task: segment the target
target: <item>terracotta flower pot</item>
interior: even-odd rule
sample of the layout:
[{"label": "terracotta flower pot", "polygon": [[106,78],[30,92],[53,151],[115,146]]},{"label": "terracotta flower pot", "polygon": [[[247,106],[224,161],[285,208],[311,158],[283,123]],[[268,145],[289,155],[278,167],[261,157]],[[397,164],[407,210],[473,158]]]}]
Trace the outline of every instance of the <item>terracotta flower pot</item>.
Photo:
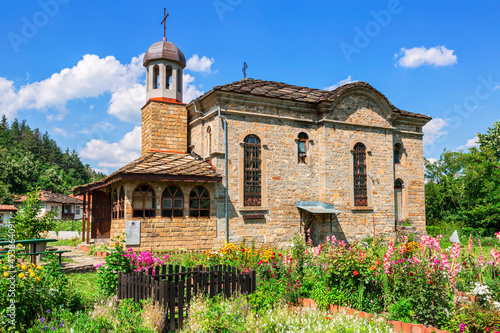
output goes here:
[{"label": "terracotta flower pot", "polygon": [[393,325],[393,330],[396,332],[401,332],[402,326],[402,322],[398,321],[389,321],[389,324]]},{"label": "terracotta flower pot", "polygon": [[299,297],[297,301],[297,304],[300,306],[304,306],[304,299],[305,298]]},{"label": "terracotta flower pot", "polygon": [[329,307],[330,305],[330,310],[332,314],[336,314],[338,311],[338,306],[336,305],[330,304]]},{"label": "terracotta flower pot", "polygon": [[410,323],[402,323],[402,328],[401,332],[406,333],[412,333],[412,324]]},{"label": "terracotta flower pot", "polygon": [[414,324],[412,326],[412,333],[424,333],[424,325],[420,325]]}]

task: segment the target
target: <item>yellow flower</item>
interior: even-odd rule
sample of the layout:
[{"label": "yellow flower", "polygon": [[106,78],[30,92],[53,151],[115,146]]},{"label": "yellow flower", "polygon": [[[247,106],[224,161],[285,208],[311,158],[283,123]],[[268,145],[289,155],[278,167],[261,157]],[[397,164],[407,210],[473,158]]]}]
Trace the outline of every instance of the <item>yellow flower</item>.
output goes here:
[{"label": "yellow flower", "polygon": [[35,273],[33,272],[31,272],[30,275],[30,277],[35,277]]},{"label": "yellow flower", "polygon": [[23,248],[23,245],[22,244],[18,244],[18,248],[21,249]]},{"label": "yellow flower", "polygon": [[5,272],[3,274],[4,277],[8,278],[9,277],[9,273]]},{"label": "yellow flower", "polygon": [[34,279],[38,282],[40,282],[40,278],[38,277],[37,277]]},{"label": "yellow flower", "polygon": [[17,266],[19,268],[22,266],[18,263]]},{"label": "yellow flower", "polygon": [[5,266],[3,266],[3,270],[7,270],[7,267]]},{"label": "yellow flower", "polygon": [[31,267],[34,268],[36,267],[36,265],[32,263],[31,262]]},{"label": "yellow flower", "polygon": [[29,273],[33,273],[33,270],[31,269],[28,270]]},{"label": "yellow flower", "polygon": [[22,268],[23,271],[24,269],[26,271],[28,269],[27,265],[22,265],[21,269]]},{"label": "yellow flower", "polygon": [[36,268],[39,270],[42,270],[42,266],[38,265]]},{"label": "yellow flower", "polygon": [[22,279],[23,278],[25,277],[24,273],[21,273],[17,276]]}]

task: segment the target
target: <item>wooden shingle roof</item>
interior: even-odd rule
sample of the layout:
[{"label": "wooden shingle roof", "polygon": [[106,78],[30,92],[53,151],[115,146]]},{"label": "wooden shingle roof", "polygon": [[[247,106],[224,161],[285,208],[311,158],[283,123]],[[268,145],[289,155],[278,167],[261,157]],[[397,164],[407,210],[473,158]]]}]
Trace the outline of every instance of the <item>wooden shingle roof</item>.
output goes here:
[{"label": "wooden shingle roof", "polygon": [[109,184],[116,180],[124,179],[161,180],[197,181],[220,182],[221,178],[217,173],[213,165],[200,157],[189,154],[174,153],[157,151],[153,151],[146,154],[116,171],[115,172],[99,181],[76,187],[72,190],[76,196],[89,190],[100,188]]}]

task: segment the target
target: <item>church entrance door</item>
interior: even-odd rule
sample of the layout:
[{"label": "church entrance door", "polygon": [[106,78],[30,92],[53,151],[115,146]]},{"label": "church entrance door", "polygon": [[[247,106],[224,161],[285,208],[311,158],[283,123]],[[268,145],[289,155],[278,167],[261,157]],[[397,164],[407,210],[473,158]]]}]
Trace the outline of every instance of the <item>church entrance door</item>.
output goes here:
[{"label": "church entrance door", "polygon": [[93,191],[92,196],[92,229],[91,227],[92,234],[92,238],[97,239],[110,238],[111,216],[111,203],[109,195],[107,193],[100,191]]}]

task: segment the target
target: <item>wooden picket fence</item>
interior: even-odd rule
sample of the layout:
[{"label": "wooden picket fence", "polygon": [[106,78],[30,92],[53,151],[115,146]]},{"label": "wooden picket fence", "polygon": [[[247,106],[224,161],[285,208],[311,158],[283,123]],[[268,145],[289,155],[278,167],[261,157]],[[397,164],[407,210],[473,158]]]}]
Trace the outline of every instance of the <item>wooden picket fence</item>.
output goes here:
[{"label": "wooden picket fence", "polygon": [[152,299],[163,307],[165,315],[164,323],[165,331],[172,331],[183,327],[184,319],[187,315],[187,308],[192,298],[200,292],[211,298],[222,293],[228,297],[237,292],[247,294],[254,292],[256,288],[256,274],[253,270],[247,273],[242,272],[234,267],[226,265],[218,265],[206,268],[200,265],[194,268],[187,268],[176,265],[163,265],[150,269],[146,272],[134,272],[125,274],[119,271],[118,278],[118,299],[133,299],[136,303],[141,300]]}]

